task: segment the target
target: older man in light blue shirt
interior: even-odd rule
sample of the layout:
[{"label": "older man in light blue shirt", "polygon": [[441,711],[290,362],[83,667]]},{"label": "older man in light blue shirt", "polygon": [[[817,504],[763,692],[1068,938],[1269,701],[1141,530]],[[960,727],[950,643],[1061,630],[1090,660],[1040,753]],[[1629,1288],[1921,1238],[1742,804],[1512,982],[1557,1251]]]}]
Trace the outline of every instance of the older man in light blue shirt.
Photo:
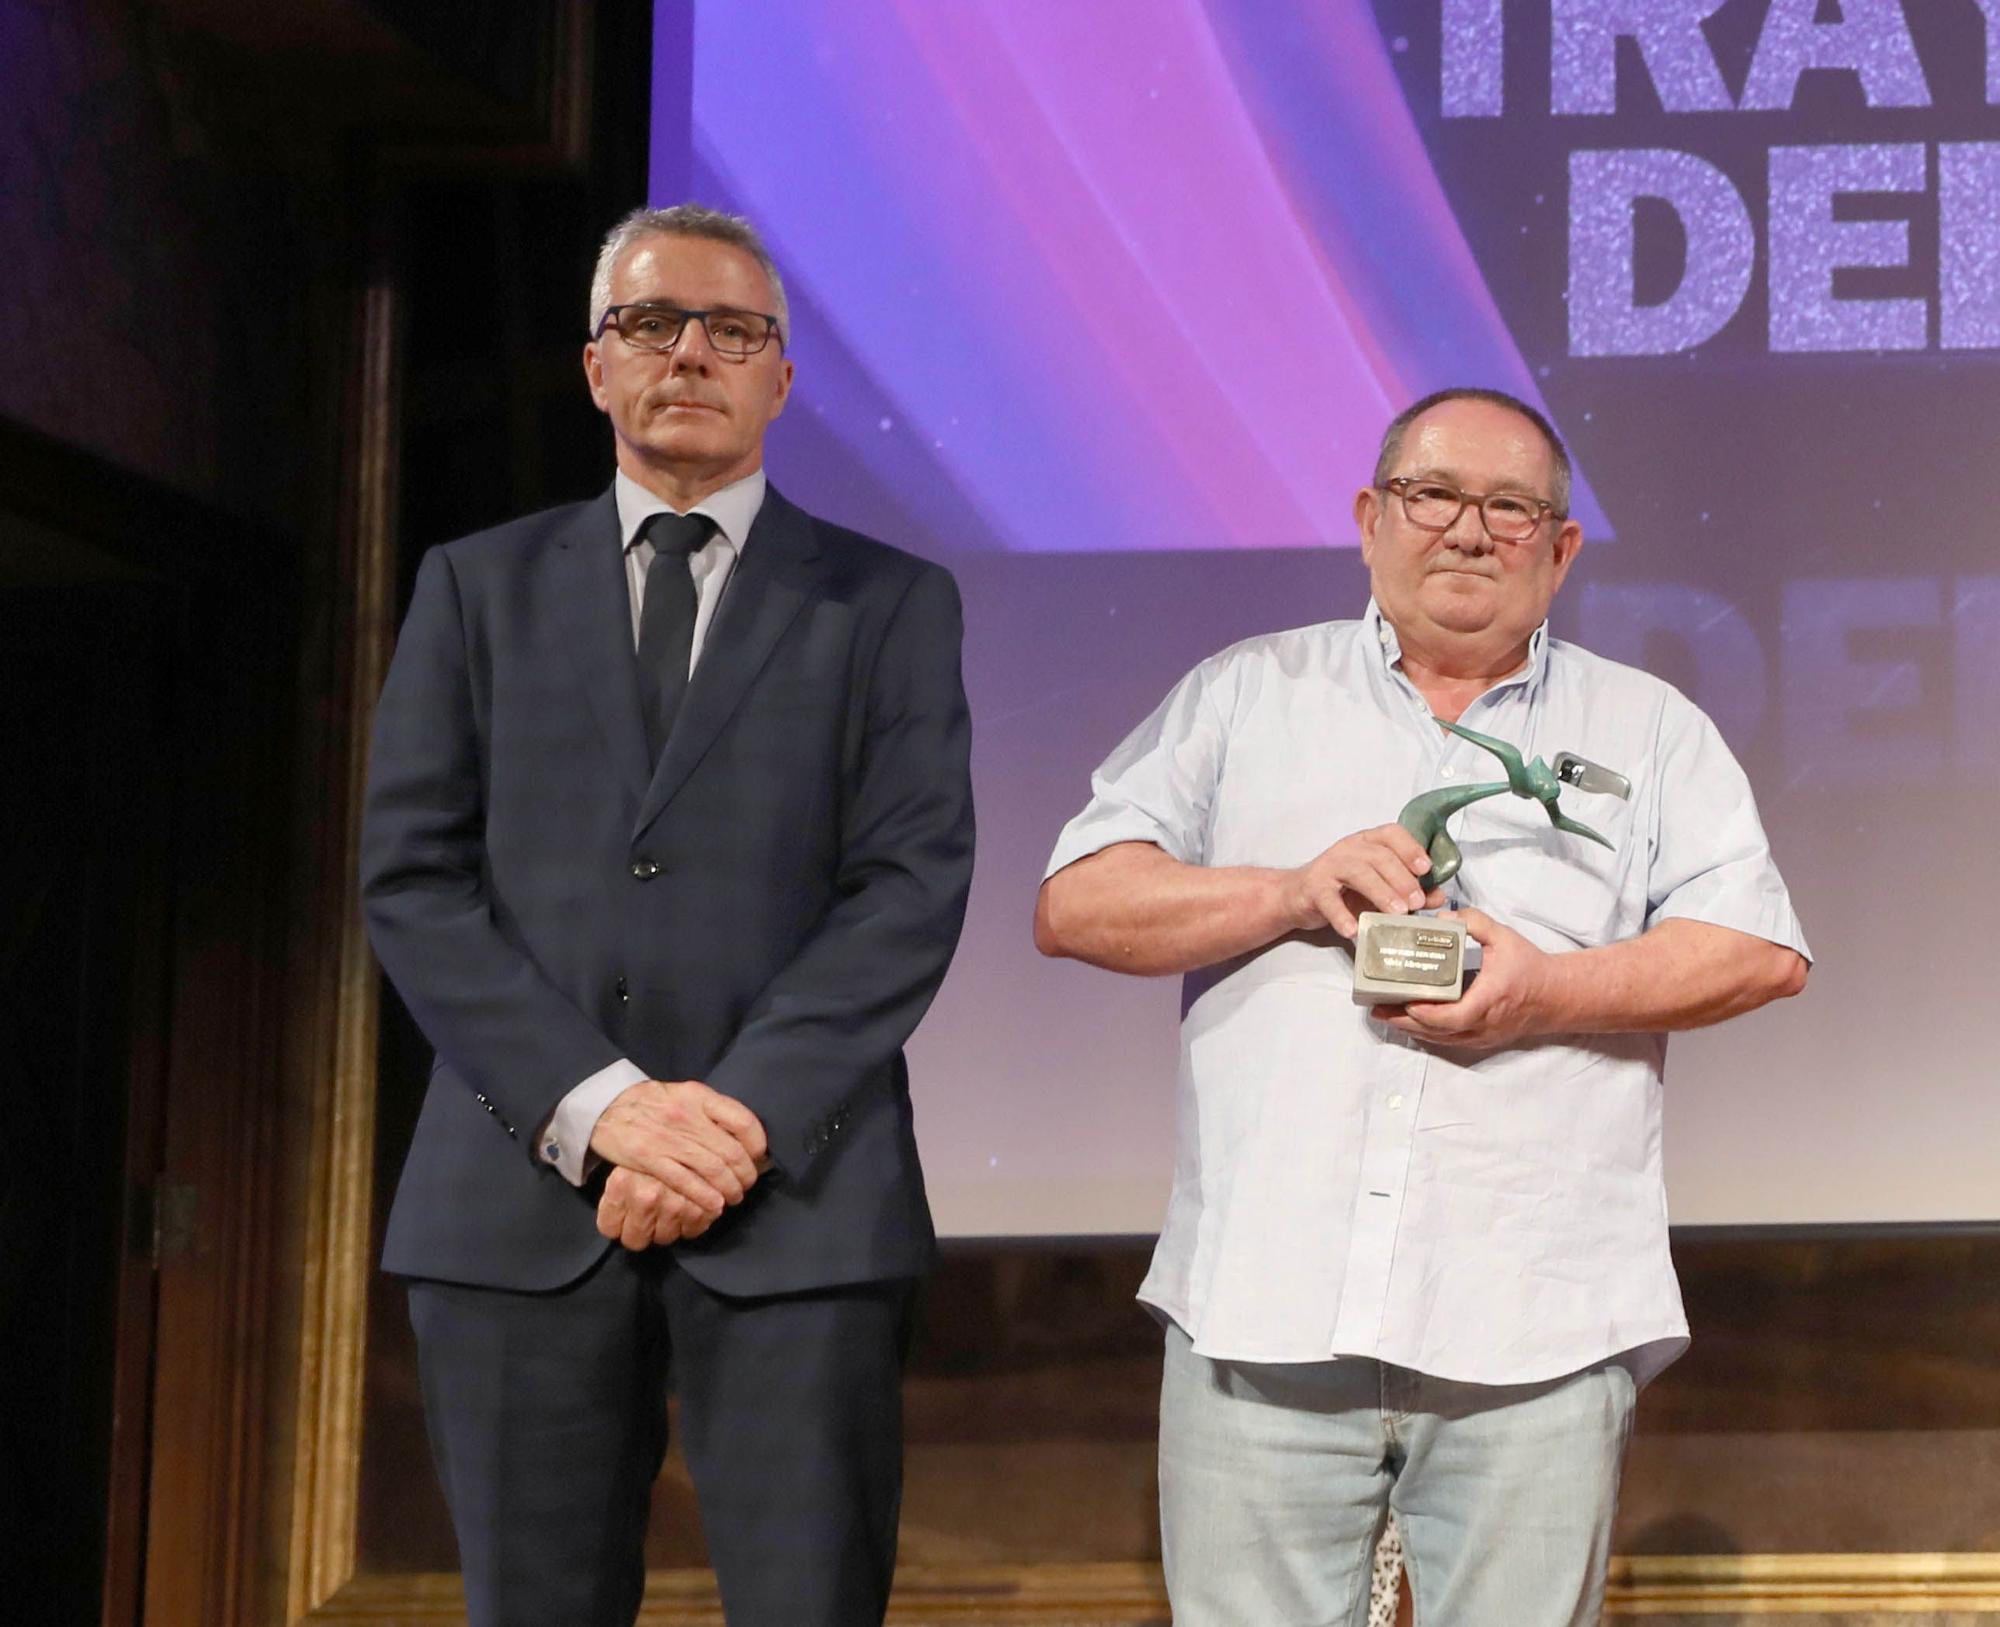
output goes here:
[{"label": "older man in light blue shirt", "polygon": [[[1709,719],[1666,683],[1548,637],[1545,614],[1581,547],[1561,440],[1533,408],[1493,391],[1446,391],[1397,417],[1355,511],[1374,596],[1364,617],[1250,639],[1200,664],[1096,772],[1091,803],[1061,833],[1037,905],[1041,949],[1135,975],[1186,974],[1176,1167],[1168,1214],[1142,1298],[1168,1322],[1161,1441],[1163,1547],[1177,1624],[1349,1622],[1367,1605],[1368,1556],[1387,1509],[1398,1513],[1420,1620],[1517,1627],[1595,1622],[1601,1607],[1613,1505],[1635,1389],[1685,1347],[1687,1329],[1669,1256],[1660,1146],[1665,1033],[1724,1020],[1803,988],[1808,952],[1742,773]],[[1567,749],[1629,775],[1632,799],[1565,789],[1563,811],[1609,837],[1606,849],[1553,828],[1540,805],[1505,796],[1471,805],[1453,821],[1466,864],[1444,891],[1425,880],[1431,860],[1395,816],[1417,791],[1492,776],[1492,761],[1435,722],[1460,721],[1536,756]],[[1366,1009],[1351,1000],[1357,912],[1455,910],[1483,949],[1483,967],[1459,1001]]]}]

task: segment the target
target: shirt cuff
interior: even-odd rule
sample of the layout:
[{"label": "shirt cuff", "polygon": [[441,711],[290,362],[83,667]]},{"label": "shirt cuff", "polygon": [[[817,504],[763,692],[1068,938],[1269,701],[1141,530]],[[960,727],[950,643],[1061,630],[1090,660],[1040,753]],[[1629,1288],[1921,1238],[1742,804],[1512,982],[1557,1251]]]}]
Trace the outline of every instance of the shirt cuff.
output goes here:
[{"label": "shirt cuff", "polygon": [[620,1059],[583,1080],[561,1099],[539,1134],[538,1155],[542,1161],[553,1166],[570,1184],[581,1186],[600,1161],[588,1148],[597,1120],[614,1099],[633,1085],[651,1077],[629,1059]]},{"label": "shirt cuff", "polygon": [[1177,833],[1164,829],[1160,822],[1135,810],[1121,809],[1100,810],[1093,807],[1070,822],[1060,834],[1042,877],[1044,882],[1070,865],[1114,845],[1137,841],[1157,846],[1169,856],[1183,863],[1200,863]]}]

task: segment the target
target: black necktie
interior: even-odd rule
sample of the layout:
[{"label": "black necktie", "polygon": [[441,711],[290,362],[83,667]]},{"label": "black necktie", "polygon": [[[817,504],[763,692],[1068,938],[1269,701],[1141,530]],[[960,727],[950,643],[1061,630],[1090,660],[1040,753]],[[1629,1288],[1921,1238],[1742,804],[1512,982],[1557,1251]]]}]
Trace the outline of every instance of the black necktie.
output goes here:
[{"label": "black necktie", "polygon": [[648,518],[641,531],[655,551],[647,570],[637,654],[641,701],[651,760],[657,761],[669,736],[687,686],[698,601],[689,566],[690,556],[707,542],[714,524],[706,515],[659,512]]}]

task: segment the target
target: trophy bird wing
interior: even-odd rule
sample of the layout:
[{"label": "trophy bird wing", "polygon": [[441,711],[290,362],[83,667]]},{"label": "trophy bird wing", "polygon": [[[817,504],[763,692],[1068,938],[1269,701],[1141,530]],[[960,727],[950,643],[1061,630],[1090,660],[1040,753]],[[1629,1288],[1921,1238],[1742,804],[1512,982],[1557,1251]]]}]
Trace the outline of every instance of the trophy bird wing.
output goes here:
[{"label": "trophy bird wing", "polygon": [[1509,789],[1517,795],[1532,797],[1536,795],[1530,784],[1523,759],[1518,749],[1511,744],[1439,717],[1434,720],[1443,728],[1479,746],[1499,759],[1506,770]]},{"label": "trophy bird wing", "polygon": [[1560,830],[1586,838],[1608,848],[1614,848],[1614,844],[1592,828],[1561,813],[1554,802],[1545,804],[1553,825]]}]

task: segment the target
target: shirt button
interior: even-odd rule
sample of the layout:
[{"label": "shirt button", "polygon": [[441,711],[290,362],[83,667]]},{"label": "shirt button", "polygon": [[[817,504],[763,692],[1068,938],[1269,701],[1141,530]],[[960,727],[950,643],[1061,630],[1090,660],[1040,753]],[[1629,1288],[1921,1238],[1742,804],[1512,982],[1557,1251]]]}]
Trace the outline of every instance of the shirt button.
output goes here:
[{"label": "shirt button", "polygon": [[1405,1098],[1399,1093],[1392,1093],[1386,1100],[1386,1106],[1392,1112],[1399,1111],[1403,1104]]},{"label": "shirt button", "polygon": [[629,872],[633,877],[642,881],[652,879],[660,873],[661,867],[658,863],[647,859],[639,859],[632,862]]},{"label": "shirt button", "polygon": [[1453,777],[1454,769],[1449,766],[1445,766],[1440,771],[1443,777],[1448,778]]}]

